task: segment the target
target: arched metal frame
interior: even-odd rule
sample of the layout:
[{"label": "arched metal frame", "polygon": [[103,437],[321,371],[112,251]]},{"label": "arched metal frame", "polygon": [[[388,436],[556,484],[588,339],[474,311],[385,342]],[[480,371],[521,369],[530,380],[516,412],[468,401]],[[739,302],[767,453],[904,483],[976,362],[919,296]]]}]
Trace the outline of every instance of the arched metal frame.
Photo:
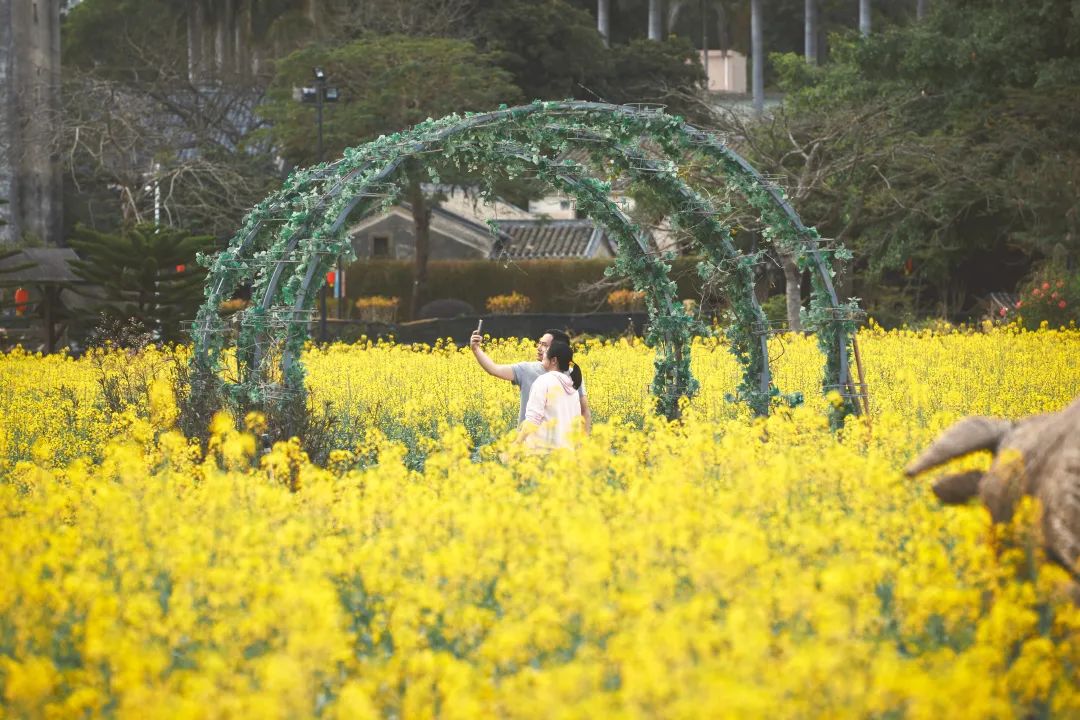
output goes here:
[{"label": "arched metal frame", "polygon": [[[260,407],[303,397],[303,370],[299,360],[318,292],[337,256],[352,256],[344,224],[392,205],[406,186],[406,164],[427,168],[426,157],[435,152],[460,166],[480,171],[497,157],[499,173],[512,176],[528,172],[573,197],[616,240],[622,269],[646,295],[658,356],[653,390],[662,413],[676,415],[679,397],[694,394],[698,385],[690,374],[688,345],[694,326],[678,302],[665,259],[650,251],[641,230],[608,198],[608,186],[591,176],[589,168],[562,158],[567,150],[581,149],[668,198],[673,224],[687,231],[708,262],[705,272],[722,272],[734,312],[733,350],[745,369],[740,395],[758,414],[766,414],[773,388],[767,353],[768,324],[753,293],[755,256],[739,253],[712,203],[679,177],[677,163],[689,158],[709,162],[722,170],[727,183],[759,211],[768,238],[783,244],[813,271],[811,302],[818,308],[818,331],[827,359],[825,385],[855,392],[849,367],[852,304],[840,304],[833,285],[831,264],[819,245],[817,232],[806,227],[780,191],[717,137],[663,113],[624,106],[569,101],[542,103],[423,123],[407,132],[347,150],[340,160],[294,173],[281,189],[254,208],[228,248],[212,258],[204,303],[194,325],[193,392],[214,392],[227,402]],[[234,383],[221,379],[224,323],[216,308],[243,283],[252,283],[252,303],[242,312],[235,356],[240,375]],[[858,404],[847,402],[845,410],[858,413]],[[282,354],[276,362],[273,351],[280,345]]]}]

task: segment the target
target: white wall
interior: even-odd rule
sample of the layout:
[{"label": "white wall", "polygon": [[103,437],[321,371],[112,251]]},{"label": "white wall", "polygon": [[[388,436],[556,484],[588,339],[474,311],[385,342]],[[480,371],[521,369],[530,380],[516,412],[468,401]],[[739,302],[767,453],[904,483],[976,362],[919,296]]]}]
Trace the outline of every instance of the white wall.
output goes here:
[{"label": "white wall", "polygon": [[726,92],[743,94],[747,93],[747,61],[746,56],[734,51],[709,50],[707,60],[702,52],[702,63],[707,67],[708,75],[708,90],[714,92]]},{"label": "white wall", "polygon": [[576,218],[575,205],[573,199],[560,195],[552,195],[529,201],[529,214],[536,216],[546,216],[551,219],[556,220],[572,219]]}]

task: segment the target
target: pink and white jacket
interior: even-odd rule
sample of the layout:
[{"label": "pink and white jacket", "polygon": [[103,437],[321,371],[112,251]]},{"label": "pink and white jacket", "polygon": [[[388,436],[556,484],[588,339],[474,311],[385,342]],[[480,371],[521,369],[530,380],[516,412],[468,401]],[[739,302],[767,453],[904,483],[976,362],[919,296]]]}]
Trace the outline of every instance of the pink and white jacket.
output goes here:
[{"label": "pink and white jacket", "polygon": [[581,416],[580,398],[568,374],[557,371],[548,371],[535,380],[532,386],[525,411],[525,423],[531,423],[539,427],[527,437],[526,443],[533,447],[547,449],[572,447],[569,437],[575,425],[574,419]]}]

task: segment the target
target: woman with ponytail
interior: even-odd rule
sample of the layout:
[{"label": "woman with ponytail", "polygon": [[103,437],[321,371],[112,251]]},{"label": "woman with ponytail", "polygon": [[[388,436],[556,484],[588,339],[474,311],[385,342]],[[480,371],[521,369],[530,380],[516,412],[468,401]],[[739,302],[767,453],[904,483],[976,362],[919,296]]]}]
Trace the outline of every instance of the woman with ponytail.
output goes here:
[{"label": "woman with ponytail", "polygon": [[525,410],[525,417],[518,440],[533,448],[544,450],[571,447],[570,436],[575,427],[581,423],[581,407],[577,392],[582,382],[581,368],[573,362],[573,352],[567,343],[555,339],[549,346],[542,360],[544,373],[534,381]]}]

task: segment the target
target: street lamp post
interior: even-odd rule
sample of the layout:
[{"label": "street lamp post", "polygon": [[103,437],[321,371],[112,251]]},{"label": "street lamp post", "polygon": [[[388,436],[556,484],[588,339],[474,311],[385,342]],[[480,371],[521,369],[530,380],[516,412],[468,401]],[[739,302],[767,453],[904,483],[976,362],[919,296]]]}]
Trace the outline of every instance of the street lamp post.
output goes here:
[{"label": "street lamp post", "polygon": [[294,93],[299,101],[306,104],[314,104],[316,111],[317,137],[317,155],[316,162],[323,162],[323,108],[326,103],[336,103],[339,98],[339,93],[337,88],[327,86],[327,79],[325,71],[320,67],[314,67],[313,74],[315,83],[314,87],[304,87],[296,89]]},{"label": "street lamp post", "polygon": [[321,163],[323,160],[323,107],[325,99],[326,83],[326,78],[325,73],[322,68],[318,67],[314,69],[314,75],[316,83],[316,107],[317,129],[317,157],[316,162]]},{"label": "street lamp post", "polygon": [[701,26],[701,44],[703,65],[705,73],[705,86],[707,92],[710,88],[711,79],[709,76],[710,67],[708,37],[708,30],[707,9],[706,0],[700,0],[699,7],[699,11]]},{"label": "street lamp post", "polygon": [[[337,102],[339,98],[338,88],[328,87],[326,74],[322,67],[314,67],[313,72],[315,87],[303,87],[293,92],[300,102],[315,105],[316,113],[317,137],[317,153],[316,162],[320,164],[323,160],[324,147],[323,134],[323,112],[324,104]],[[320,340],[325,343],[327,339],[327,287],[324,283],[320,295]],[[339,316],[341,303],[339,301]]]}]

